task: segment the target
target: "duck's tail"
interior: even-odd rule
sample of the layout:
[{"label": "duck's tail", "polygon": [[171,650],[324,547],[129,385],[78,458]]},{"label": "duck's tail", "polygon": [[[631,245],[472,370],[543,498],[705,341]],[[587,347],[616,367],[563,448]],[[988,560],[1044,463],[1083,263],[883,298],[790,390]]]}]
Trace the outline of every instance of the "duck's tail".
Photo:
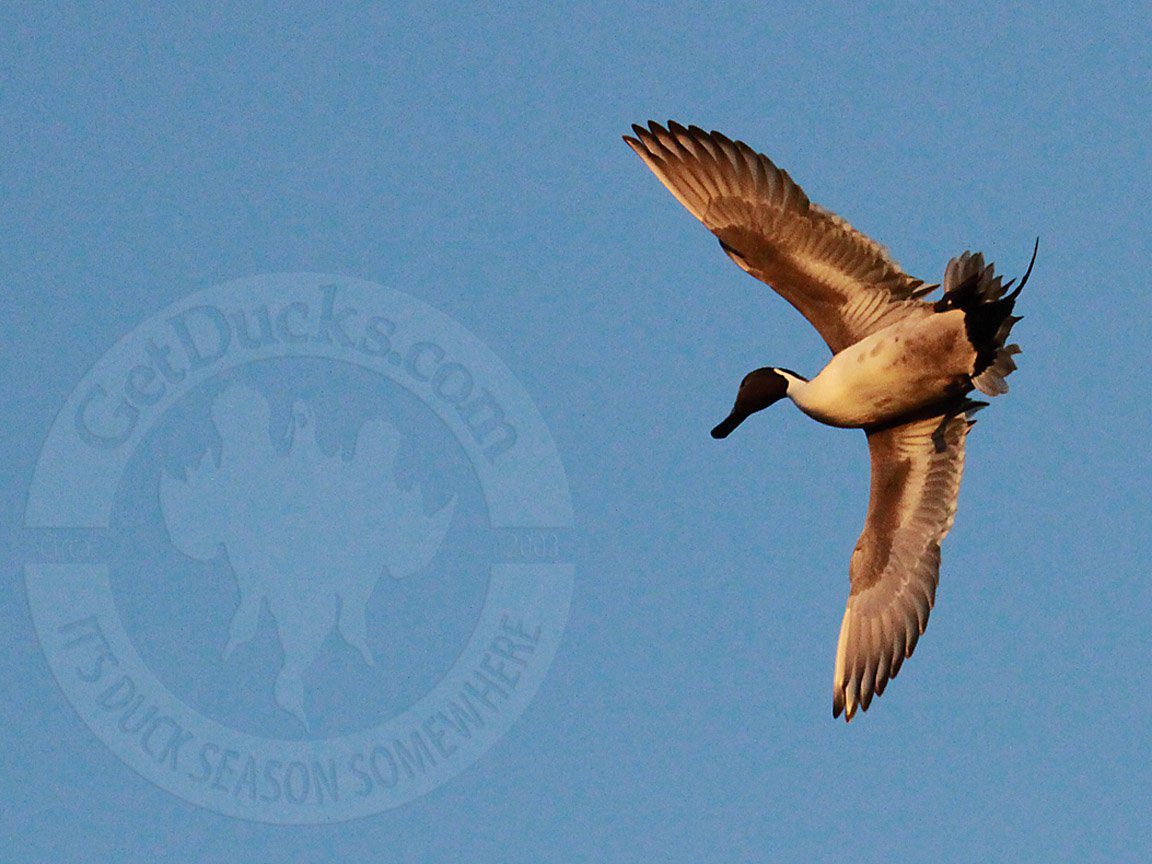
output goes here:
[{"label": "duck's tail", "polygon": [[945,294],[934,306],[940,312],[956,309],[964,311],[967,336],[977,354],[971,379],[974,387],[989,396],[1001,395],[1009,390],[1005,378],[1017,368],[1013,356],[1022,351],[1017,344],[1005,344],[1012,328],[1021,318],[1012,314],[1016,299],[1030,276],[1038,249],[1038,239],[1029,266],[1018,286],[1010,293],[1006,293],[1015,280],[1002,284],[1002,277],[995,276],[993,264],[985,264],[983,254],[966,252],[950,261],[946,268],[943,286]]}]

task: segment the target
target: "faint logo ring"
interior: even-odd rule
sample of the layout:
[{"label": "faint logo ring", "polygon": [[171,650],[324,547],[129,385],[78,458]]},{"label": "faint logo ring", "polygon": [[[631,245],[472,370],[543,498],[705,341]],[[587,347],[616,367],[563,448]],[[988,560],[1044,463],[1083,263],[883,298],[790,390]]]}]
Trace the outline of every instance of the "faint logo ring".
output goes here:
[{"label": "faint logo ring", "polygon": [[[145,778],[192,803],[232,816],[264,822],[300,824],[343,821],[397,807],[437,787],[477,760],[522,713],[546,674],[566,622],[574,572],[564,539],[573,519],[566,478],[550,434],[531,400],[507,367],[460,324],[407,294],[360,280],[314,274],[281,274],[237,280],[190,296],[135,328],[97,362],[68,398],[45,440],[30,490],[24,525],[41,536],[26,570],[29,601],[41,644],[62,690],[88,726],[115,754]],[[295,740],[263,737],[233,729],[196,711],[168,690],[139,655],[118,614],[101,548],[118,484],[134,451],[167,410],[197,386],[227,370],[257,361],[304,356],[354,363],[386,377],[416,396],[453,432],[480,483],[491,524],[511,547],[491,568],[483,609],[471,638],[452,667],[426,696],[382,724],[339,737]]]}]

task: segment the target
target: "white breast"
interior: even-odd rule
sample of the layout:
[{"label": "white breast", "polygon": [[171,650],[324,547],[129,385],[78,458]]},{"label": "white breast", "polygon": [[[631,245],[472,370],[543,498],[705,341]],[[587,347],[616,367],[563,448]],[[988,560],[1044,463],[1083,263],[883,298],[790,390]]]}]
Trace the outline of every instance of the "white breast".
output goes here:
[{"label": "white breast", "polygon": [[971,372],[975,355],[964,334],[963,312],[955,311],[916,320],[899,322],[847,348],[835,356],[814,380],[789,387],[788,394],[803,412],[828,425],[851,427],[868,426],[898,418],[942,399]]}]

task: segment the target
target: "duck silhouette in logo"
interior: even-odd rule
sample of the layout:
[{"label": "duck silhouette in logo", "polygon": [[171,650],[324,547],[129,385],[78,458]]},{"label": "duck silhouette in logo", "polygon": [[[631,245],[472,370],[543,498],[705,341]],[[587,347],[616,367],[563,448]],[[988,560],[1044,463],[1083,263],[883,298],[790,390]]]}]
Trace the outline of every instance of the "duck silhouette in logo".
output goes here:
[{"label": "duck silhouette in logo", "polygon": [[315,416],[307,402],[293,404],[287,452],[278,452],[270,434],[271,409],[261,393],[236,384],[214,398],[210,415],[222,441],[217,459],[207,452],[182,480],[162,475],[159,500],[173,546],[197,561],[211,561],[223,546],[239,587],[240,603],[232,619],[224,658],[255,636],[263,603],[274,619],[284,658],[273,690],[277,704],[309,727],[305,709],[303,676],[334,626],[370,666],[376,663],[368,644],[365,615],[369,598],[384,572],[399,580],[427,566],[440,548],[455,511],[454,498],[433,513],[426,513],[419,487],[398,488],[393,468],[401,437],[392,424],[377,418],[360,427],[352,459],[326,454],[317,445]]}]

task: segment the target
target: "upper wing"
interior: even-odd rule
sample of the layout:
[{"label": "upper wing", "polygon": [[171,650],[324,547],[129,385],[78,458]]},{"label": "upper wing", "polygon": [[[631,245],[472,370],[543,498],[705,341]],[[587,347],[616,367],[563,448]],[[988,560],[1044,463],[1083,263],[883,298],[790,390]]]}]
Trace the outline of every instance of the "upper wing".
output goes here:
[{"label": "upper wing", "polygon": [[967,403],[956,413],[918,420],[869,434],[872,480],[866,523],[850,562],[851,588],[839,638],[834,678],[834,717],[845,711],[847,720],[851,720],[858,706],[866,711],[874,695],[880,695],[912,652],[927,623],[934,600],[940,561],[940,544],[953,524],[964,460],[965,439],[972,422],[967,417],[984,403]]},{"label": "upper wing", "polygon": [[812,203],[787,173],[740,141],[733,142],[720,133],[670,122],[668,130],[652,121],[647,129],[634,124],[635,137],[623,137],[671,192],[694,215],[718,237],[723,248],[738,266],[771,286],[806,317],[835,353],[905,314],[927,311],[927,306],[913,299],[936,288],[906,275],[881,246],[850,226],[846,221]]}]

